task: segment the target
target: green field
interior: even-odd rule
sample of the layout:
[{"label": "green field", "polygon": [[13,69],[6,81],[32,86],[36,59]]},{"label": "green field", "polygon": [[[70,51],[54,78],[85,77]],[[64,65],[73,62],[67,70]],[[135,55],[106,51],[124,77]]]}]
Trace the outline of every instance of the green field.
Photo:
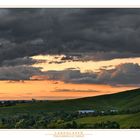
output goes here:
[{"label": "green field", "polygon": [[109,121],[115,121],[119,123],[121,128],[130,128],[131,126],[135,127],[139,127],[140,125],[140,113],[135,113],[137,114],[133,114],[119,115],[114,115],[104,116],[90,117],[86,117],[75,120],[78,124],[84,124],[89,125],[93,124],[98,123]]},{"label": "green field", "polygon": [[[63,124],[67,124],[68,122],[72,122],[73,120],[79,125],[84,124],[88,129],[88,125],[91,125],[96,123],[100,123],[108,121],[115,122],[119,123],[121,129],[122,128],[127,128],[134,127],[139,128],[140,126],[140,89],[134,89],[136,90],[132,90],[118,93],[114,94],[98,96],[94,97],[90,97],[78,99],[74,99],[57,101],[38,101],[27,103],[18,104],[11,106],[4,107],[0,107],[0,118],[1,122],[0,126],[7,129],[8,125],[2,124],[2,118],[6,118],[7,119],[4,123],[9,124],[7,123],[11,123],[10,129],[11,128],[15,128],[15,124],[18,122],[22,123],[19,121],[28,121],[30,118],[30,121],[34,120],[34,124],[32,128],[36,128],[39,122],[40,123],[41,122],[48,123],[48,127],[43,125],[45,124],[41,123],[39,128],[56,128],[60,126],[63,128]],[[115,115],[112,114],[92,116],[85,115],[87,116],[74,117],[73,114],[78,112],[78,110],[85,110],[85,109],[89,110],[91,109],[95,110],[99,112],[102,110],[107,111],[113,109],[117,109],[118,111],[119,112]],[[25,122],[26,126],[21,126],[18,128],[28,128],[29,123],[31,122]],[[127,111],[129,110],[130,112]],[[59,120],[58,122],[56,121]]]}]

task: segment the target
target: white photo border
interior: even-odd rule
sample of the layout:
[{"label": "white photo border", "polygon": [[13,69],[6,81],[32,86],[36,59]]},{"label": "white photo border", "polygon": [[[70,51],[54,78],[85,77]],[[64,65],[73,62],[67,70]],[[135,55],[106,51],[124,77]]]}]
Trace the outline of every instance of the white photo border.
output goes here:
[{"label": "white photo border", "polygon": [[[46,139],[52,140],[59,139],[57,140],[70,139],[77,139],[81,140],[87,139],[100,140],[104,139],[111,140],[125,139],[130,140],[134,139],[135,140],[139,140],[140,138],[140,129],[119,129],[115,130],[107,129],[31,129],[1,129],[0,132],[0,138],[5,140],[10,139],[19,140],[31,139],[36,140],[40,139],[41,140],[48,140]],[[140,1],[138,0],[87,0],[21,0],[23,1],[15,0],[0,0],[0,8],[140,8]]]}]

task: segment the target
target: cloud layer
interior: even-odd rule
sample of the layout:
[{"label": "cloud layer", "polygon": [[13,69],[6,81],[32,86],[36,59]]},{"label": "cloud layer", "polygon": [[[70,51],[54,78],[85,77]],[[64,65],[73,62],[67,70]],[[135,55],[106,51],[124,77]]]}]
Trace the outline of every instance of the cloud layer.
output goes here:
[{"label": "cloud layer", "polygon": [[49,62],[52,63],[57,63],[59,64],[66,60],[81,61],[95,60],[97,61],[104,60],[108,60],[116,58],[125,58],[140,57],[140,9],[132,8],[127,8],[123,9],[113,8],[115,9],[108,8],[76,9],[72,8],[68,9],[60,8],[62,9],[50,8],[42,8],[30,9],[26,8],[22,9],[2,9],[1,7],[0,12],[0,79],[5,80],[12,80],[29,79],[35,75],[43,75],[39,79],[49,78],[47,79],[61,80],[65,82],[78,83],[89,83],[114,84],[114,85],[121,84],[139,84],[140,82],[139,78],[140,74],[140,66],[137,64],[133,64],[129,63],[125,64],[121,64],[113,69],[109,70],[104,69],[97,73],[93,72],[81,73],[80,70],[74,70],[54,71],[42,72],[40,68],[35,68],[30,65],[38,63],[41,61],[39,60],[35,60],[29,57],[32,56],[42,54],[46,55],[49,54],[64,54],[65,56],[61,62]]},{"label": "cloud layer", "polygon": [[89,9],[73,9],[75,8],[67,9],[54,9],[48,9],[50,8],[42,9],[25,9],[0,9],[0,63],[5,60],[15,59],[21,57],[31,56],[39,54],[50,54],[54,53],[57,54],[64,53],[62,54],[85,53],[92,52],[90,59],[97,60],[106,60],[115,58],[130,57],[139,57],[140,55],[140,16],[140,9],[132,8],[119,9],[115,8],[114,9],[108,8],[103,9],[97,8]]},{"label": "cloud layer", "polygon": [[40,68],[36,68],[29,66],[9,66],[7,67],[0,67],[0,79],[3,80],[28,80],[31,76],[41,74],[43,73],[41,71]]},{"label": "cloud layer", "polygon": [[48,71],[43,74],[45,75],[39,76],[35,76],[31,78],[34,79],[38,79],[42,80],[45,79],[54,80],[58,80],[70,83],[87,84],[101,84],[118,85],[139,85],[140,83],[140,67],[138,64],[128,63],[124,63],[126,64],[121,64],[117,66],[113,69],[108,70],[104,69],[103,69],[99,72],[93,72],[81,73],[80,70],[73,70],[55,71]]}]

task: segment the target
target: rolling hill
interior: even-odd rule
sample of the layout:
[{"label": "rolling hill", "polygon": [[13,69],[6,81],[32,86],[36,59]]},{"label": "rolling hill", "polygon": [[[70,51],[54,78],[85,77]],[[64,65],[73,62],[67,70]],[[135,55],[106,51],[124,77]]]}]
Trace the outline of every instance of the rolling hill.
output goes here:
[{"label": "rolling hill", "polygon": [[82,98],[78,99],[74,99],[54,101],[45,101],[39,102],[37,101],[33,103],[30,103],[18,104],[14,106],[5,107],[1,107],[0,110],[0,114],[8,112],[14,113],[15,112],[32,112],[45,111],[49,112],[62,111],[75,111],[85,109],[105,110],[112,109],[124,110],[127,109],[140,109],[140,89],[136,89],[132,90],[121,92],[115,94],[103,95],[99,96]]},{"label": "rolling hill", "polygon": [[[95,125],[94,124],[98,123],[102,123],[110,121],[119,123],[121,129],[122,128],[140,128],[140,120],[139,122],[140,114],[140,89],[136,89],[113,94],[105,95],[93,97],[82,98],[78,99],[74,99],[54,101],[38,101],[27,103],[16,104],[16,105],[4,107],[0,107],[0,128],[33,128],[43,128],[46,123],[45,120],[49,120],[49,123],[45,128],[61,128],[71,122],[74,121],[76,122],[78,126],[84,125],[84,128],[90,128]],[[76,117],[76,118],[71,115],[71,119],[69,120],[62,120],[60,119],[70,116],[68,115],[83,109],[83,110],[88,109],[93,109],[98,111],[102,110],[106,111],[112,109],[117,109],[119,112],[115,115],[116,114],[98,115],[97,116],[89,115]],[[124,113],[120,113],[125,110],[131,110],[131,112]],[[67,111],[67,116],[64,117],[64,116]],[[38,119],[42,119],[40,120],[38,122]],[[49,119],[49,115],[50,117],[50,121]],[[59,124],[57,123],[59,120]],[[62,112],[59,111],[64,111]]]}]

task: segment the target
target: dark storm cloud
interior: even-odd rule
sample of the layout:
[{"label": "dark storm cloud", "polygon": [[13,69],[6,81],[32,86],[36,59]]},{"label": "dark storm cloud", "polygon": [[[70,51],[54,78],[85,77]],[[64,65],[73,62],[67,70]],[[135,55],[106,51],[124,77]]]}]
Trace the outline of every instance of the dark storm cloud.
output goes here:
[{"label": "dark storm cloud", "polygon": [[140,56],[136,53],[128,52],[119,52],[113,51],[107,52],[103,51],[105,52],[101,51],[96,51],[98,52],[90,52],[86,53],[88,52],[82,53],[72,53],[65,55],[67,56],[62,57],[61,62],[63,63],[67,61],[83,61],[83,62],[92,60],[96,61],[109,60],[116,58],[127,58],[131,57],[131,58],[135,57],[139,57]]},{"label": "dark storm cloud", "polygon": [[[48,62],[51,63],[55,63],[60,64],[66,61],[80,61],[97,60],[95,61],[103,60],[107,60],[117,58],[139,57],[140,55],[140,9],[69,9],[42,9],[38,8],[34,9],[33,8],[29,9],[26,8],[22,9],[2,9],[1,7],[0,12],[0,79],[28,79],[34,75],[40,74],[49,76],[50,79],[62,80],[66,82],[79,83],[107,83],[107,81],[111,84],[118,84],[119,82],[123,84],[134,83],[134,84],[139,82],[139,66],[135,64],[120,65],[113,70],[113,69],[109,71],[104,69],[99,73],[81,73],[80,71],[71,69],[59,72],[55,71],[50,71],[46,73],[41,72],[40,68],[34,68],[28,65],[30,65],[41,62],[43,60],[35,60],[29,57],[31,56],[41,54],[60,54],[62,53],[66,55],[60,62],[56,61]],[[120,72],[116,71],[120,69]],[[128,71],[131,69],[132,72]],[[122,73],[124,71],[127,73]]]},{"label": "dark storm cloud", "polygon": [[22,58],[18,58],[10,60],[4,60],[1,64],[2,68],[4,65],[5,67],[8,66],[12,66],[25,65],[32,65],[33,64],[47,62],[44,60],[36,60],[29,57],[24,57]]},{"label": "dark storm cloud", "polygon": [[67,69],[62,71],[49,71],[43,72],[42,73],[41,68],[37,68],[25,65],[14,65],[13,63],[13,66],[4,66],[0,67],[0,79],[3,80],[21,80],[38,79],[43,80],[47,79],[52,80],[58,80],[63,81],[66,83],[93,84],[100,84],[119,85],[139,85],[140,83],[140,78],[139,80],[140,72],[140,66],[137,64],[129,63],[126,63],[118,65],[116,67],[108,70],[104,69],[100,69],[100,71],[98,72],[94,72],[90,71],[83,73],[80,72],[80,70],[71,69]]},{"label": "dark storm cloud", "polygon": [[139,57],[140,55],[140,9],[102,9],[48,9],[30,9],[24,8],[26,9],[0,9],[0,63],[5,60],[14,59],[21,57],[29,56],[46,53],[47,54],[58,54],[62,53],[68,55],[72,53],[86,53],[90,52],[93,57],[89,57],[90,59],[97,60],[106,60],[115,58],[130,57]]},{"label": "dark storm cloud", "polygon": [[8,67],[0,67],[0,79],[3,80],[29,80],[31,76],[36,75],[42,74],[41,70],[39,69],[41,68],[36,68],[28,66],[10,66]]},{"label": "dark storm cloud", "polygon": [[129,63],[126,63],[118,65],[114,68],[109,70],[103,69],[98,72],[91,72],[81,73],[80,70],[72,70],[54,71],[48,71],[44,73],[46,75],[42,76],[42,79],[57,80],[59,80],[70,83],[76,83],[83,84],[81,83],[88,84],[101,84],[118,85],[128,85],[132,84],[135,85],[139,85],[140,83],[140,66],[137,64]]}]

